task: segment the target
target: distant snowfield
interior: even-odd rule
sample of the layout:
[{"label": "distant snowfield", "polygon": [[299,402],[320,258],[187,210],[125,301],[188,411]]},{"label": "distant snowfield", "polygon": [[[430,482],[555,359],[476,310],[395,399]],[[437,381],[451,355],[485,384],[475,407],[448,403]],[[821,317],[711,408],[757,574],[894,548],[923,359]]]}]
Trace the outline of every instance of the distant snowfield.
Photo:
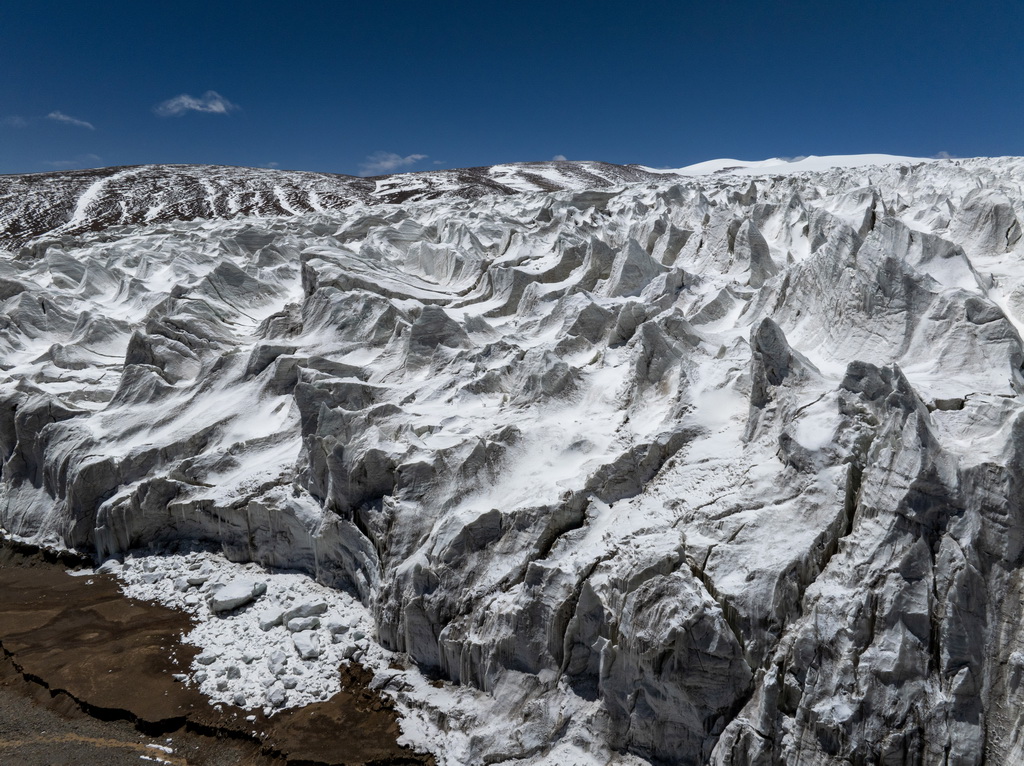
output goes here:
[{"label": "distant snowfield", "polygon": [[642,166],[646,172],[695,176],[725,173],[744,176],[777,175],[807,172],[820,172],[837,168],[854,168],[900,164],[914,164],[936,161],[932,159],[882,154],[860,154],[850,155],[809,156],[794,160],[775,158],[758,161],[749,161],[730,159],[715,159],[675,169],[659,169]]},{"label": "distant snowfield", "polygon": [[98,177],[72,174],[9,180],[0,218],[13,255],[0,257],[0,528],[25,540],[95,552],[131,593],[190,610],[200,624],[186,639],[204,648],[188,676],[216,701],[273,711],[323,698],[337,688],[337,662],[363,661],[404,712],[403,736],[447,764],[837,763],[858,762],[1024,762],[1020,594],[1024,592],[1024,265],[1024,159],[941,161],[874,155],[749,163],[721,160],[671,172],[564,161],[358,179],[218,168],[144,166]]}]

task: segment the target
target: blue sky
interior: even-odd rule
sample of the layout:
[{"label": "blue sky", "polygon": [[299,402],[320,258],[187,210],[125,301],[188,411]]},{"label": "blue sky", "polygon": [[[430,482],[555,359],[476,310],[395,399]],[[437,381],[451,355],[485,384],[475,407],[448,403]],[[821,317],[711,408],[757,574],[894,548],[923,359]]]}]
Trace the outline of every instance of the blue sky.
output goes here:
[{"label": "blue sky", "polygon": [[1024,155],[1024,2],[1015,1],[843,2],[601,2],[321,2],[52,2],[48,0],[4,0],[0,13],[0,174],[141,163],[202,163],[277,167],[353,174],[468,166],[563,157],[672,167],[719,157],[740,158],[877,152],[921,156]]}]

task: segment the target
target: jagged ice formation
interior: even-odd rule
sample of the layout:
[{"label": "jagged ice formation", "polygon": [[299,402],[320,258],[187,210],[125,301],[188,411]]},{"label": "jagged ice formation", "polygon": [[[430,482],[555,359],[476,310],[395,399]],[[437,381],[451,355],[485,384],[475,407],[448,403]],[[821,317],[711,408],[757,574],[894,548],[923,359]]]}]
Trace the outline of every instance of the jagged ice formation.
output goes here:
[{"label": "jagged ice formation", "polygon": [[[515,167],[502,169],[503,188],[449,186],[397,205],[364,195],[318,212],[193,209],[186,221],[109,218],[119,194],[127,211],[147,199],[93,184],[61,191],[65,213],[34,218],[33,239],[6,228],[11,254],[0,260],[0,444],[3,460],[0,526],[15,535],[110,556],[144,545],[192,539],[217,544],[232,559],[308,571],[327,584],[352,591],[372,613],[378,642],[442,678],[507,698],[505,731],[468,738],[472,762],[545,758],[571,735],[579,752],[624,752],[655,762],[733,764],[971,764],[1024,762],[1021,683],[1024,672],[1024,535],[1023,160],[979,159],[770,175],[661,176],[634,168],[596,183],[561,170],[559,192],[512,181]],[[575,714],[593,734],[589,744],[570,723]],[[371,183],[401,192],[404,176]]]}]

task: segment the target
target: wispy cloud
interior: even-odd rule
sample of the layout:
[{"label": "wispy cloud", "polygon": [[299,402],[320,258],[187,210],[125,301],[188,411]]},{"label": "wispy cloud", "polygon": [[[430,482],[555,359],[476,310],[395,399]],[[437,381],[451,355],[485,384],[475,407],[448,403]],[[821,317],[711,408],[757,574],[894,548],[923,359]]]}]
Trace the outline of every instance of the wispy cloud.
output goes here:
[{"label": "wispy cloud", "polygon": [[952,159],[956,158],[956,156],[946,151],[939,151],[934,155],[934,159]]},{"label": "wispy cloud", "polygon": [[566,161],[567,159],[565,155],[560,154],[556,154],[556,155],[552,157],[552,161]]},{"label": "wispy cloud", "polygon": [[91,130],[95,130],[94,126],[90,123],[86,121],[70,116],[59,111],[53,111],[46,115],[47,119],[72,126],[84,128]]},{"label": "wispy cloud", "polygon": [[27,127],[28,121],[24,118],[18,115],[11,115],[0,118],[0,125],[13,128],[22,128]]},{"label": "wispy cloud", "polygon": [[154,107],[154,112],[160,116],[179,116],[191,111],[203,113],[226,115],[239,109],[237,105],[229,101],[218,93],[211,90],[197,98],[187,94],[183,94],[167,100]]},{"label": "wispy cloud", "polygon": [[84,167],[95,167],[103,160],[100,156],[93,154],[84,154],[72,160],[63,160],[45,161],[43,164],[54,169],[68,169]]},{"label": "wispy cloud", "polygon": [[392,152],[379,151],[368,156],[364,162],[360,164],[360,176],[371,176],[389,173],[402,168],[411,166],[429,156],[424,154],[411,154],[404,157]]}]

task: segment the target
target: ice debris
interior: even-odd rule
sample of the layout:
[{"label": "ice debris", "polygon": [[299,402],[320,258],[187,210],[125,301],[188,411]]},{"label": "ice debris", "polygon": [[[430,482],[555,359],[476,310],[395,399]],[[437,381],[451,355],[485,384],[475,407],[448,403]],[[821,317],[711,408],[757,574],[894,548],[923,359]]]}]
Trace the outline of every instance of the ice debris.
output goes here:
[{"label": "ice debris", "polygon": [[[214,613],[227,612],[250,603],[266,592],[267,586],[265,582],[244,578],[234,580],[212,592],[210,598],[210,608]],[[197,584],[190,580],[188,584]]]}]

